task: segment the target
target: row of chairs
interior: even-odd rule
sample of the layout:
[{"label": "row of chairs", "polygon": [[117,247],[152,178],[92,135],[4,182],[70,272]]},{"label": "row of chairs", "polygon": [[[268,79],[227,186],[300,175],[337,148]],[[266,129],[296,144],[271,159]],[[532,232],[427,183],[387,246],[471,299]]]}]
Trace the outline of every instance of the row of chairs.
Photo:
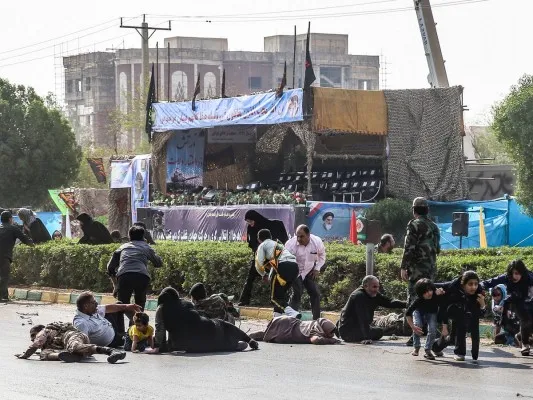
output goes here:
[{"label": "row of chairs", "polygon": [[[311,173],[311,180],[315,182],[332,181],[336,181],[364,180],[382,178],[383,172],[381,168],[361,168],[359,169],[353,169],[346,171],[315,171]],[[307,181],[307,174],[304,172],[298,172],[294,173],[281,173],[278,179],[278,184],[285,184],[292,183],[296,184]]]}]

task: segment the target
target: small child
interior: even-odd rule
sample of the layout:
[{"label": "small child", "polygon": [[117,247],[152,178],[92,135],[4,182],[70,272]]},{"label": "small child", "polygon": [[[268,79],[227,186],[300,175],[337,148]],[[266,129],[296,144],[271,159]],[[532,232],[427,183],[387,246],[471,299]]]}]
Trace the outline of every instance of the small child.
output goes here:
[{"label": "small child", "polygon": [[134,315],[133,320],[134,324],[128,329],[128,334],[125,341],[124,350],[135,352],[143,352],[147,347],[154,348],[154,328],[149,323],[149,316],[143,312],[138,312]]},{"label": "small child", "polygon": [[425,351],[424,358],[434,361],[435,357],[431,350],[436,338],[437,328],[437,316],[439,308],[438,299],[435,293],[436,289],[434,284],[428,279],[421,279],[416,282],[415,287],[416,298],[407,309],[406,314],[407,321],[413,332],[413,343],[414,349],[411,355],[418,356],[421,345],[420,336],[422,336],[424,326],[427,326],[427,336],[425,346]]}]

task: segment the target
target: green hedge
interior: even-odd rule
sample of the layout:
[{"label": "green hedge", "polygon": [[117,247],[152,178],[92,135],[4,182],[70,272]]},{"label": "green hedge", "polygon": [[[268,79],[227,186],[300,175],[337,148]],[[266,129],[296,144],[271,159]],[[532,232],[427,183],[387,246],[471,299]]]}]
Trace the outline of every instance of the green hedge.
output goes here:
[{"label": "green hedge", "polygon": [[[155,247],[158,254],[163,258],[164,264],[162,268],[152,270],[152,289],[155,293],[168,285],[172,285],[185,294],[196,281],[204,281],[209,292],[222,292],[238,296],[246,278],[251,254],[245,243],[207,242],[160,242]],[[16,246],[12,271],[12,284],[33,285],[60,288],[85,289],[101,292],[109,292],[111,287],[106,271],[106,264],[117,245],[104,245],[100,246],[78,245],[69,241],[55,242],[30,248],[25,246]],[[348,296],[360,283],[365,274],[365,252],[363,247],[342,243],[327,243],[327,265],[319,280],[323,298],[323,308],[329,310],[338,310],[343,306]],[[496,248],[486,249],[444,251],[438,259],[438,281],[452,279],[466,269],[476,270],[483,279],[503,272],[510,260],[521,257],[527,265],[533,265],[533,248]],[[399,268],[402,252],[399,248],[391,255],[376,255],[376,274],[381,280],[385,291],[388,295],[399,298],[405,298],[406,286],[404,282],[399,281]],[[253,305],[269,305],[268,286],[257,281],[254,288]]]}]

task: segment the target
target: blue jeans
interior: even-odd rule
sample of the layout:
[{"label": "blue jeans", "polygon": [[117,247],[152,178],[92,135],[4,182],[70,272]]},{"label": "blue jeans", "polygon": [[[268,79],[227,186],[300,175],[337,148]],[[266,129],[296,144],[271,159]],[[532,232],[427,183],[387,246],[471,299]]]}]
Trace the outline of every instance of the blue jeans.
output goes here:
[{"label": "blue jeans", "polygon": [[[416,309],[413,314],[413,321],[415,325],[423,329],[426,324],[428,328],[428,331],[425,346],[425,350],[431,350],[432,346],[436,339],[437,325],[437,313],[423,313]],[[421,343],[420,336],[413,334],[413,347],[417,348],[421,347]]]}]

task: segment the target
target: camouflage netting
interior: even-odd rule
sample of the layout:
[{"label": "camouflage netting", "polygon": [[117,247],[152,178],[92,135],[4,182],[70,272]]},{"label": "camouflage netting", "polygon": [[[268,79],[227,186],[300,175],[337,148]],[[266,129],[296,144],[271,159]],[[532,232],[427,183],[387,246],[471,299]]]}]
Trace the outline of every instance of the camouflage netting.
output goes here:
[{"label": "camouflage netting", "polygon": [[166,193],[166,165],[167,143],[171,138],[174,133],[173,131],[166,131],[168,132],[155,133],[152,137],[152,154],[151,158],[152,170],[152,179],[154,190],[164,193]]},{"label": "camouflage netting", "polygon": [[109,216],[108,223],[110,231],[119,230],[122,236],[127,236],[128,230],[130,226],[131,217],[130,208],[130,194],[131,190],[128,188],[121,188],[119,189],[110,189],[108,198],[109,204]]},{"label": "camouflage netting", "polygon": [[389,142],[390,152],[388,163],[388,183],[390,193],[398,197],[410,199],[421,195],[437,201],[450,201],[468,198],[468,188],[461,144],[462,119],[461,86],[443,89],[399,90],[385,90],[385,96],[388,109]]},{"label": "camouflage netting", "polygon": [[107,215],[109,210],[108,207],[108,199],[109,189],[87,189],[75,189],[74,191],[76,200],[78,204],[78,213],[86,213],[94,217],[97,217]]}]

